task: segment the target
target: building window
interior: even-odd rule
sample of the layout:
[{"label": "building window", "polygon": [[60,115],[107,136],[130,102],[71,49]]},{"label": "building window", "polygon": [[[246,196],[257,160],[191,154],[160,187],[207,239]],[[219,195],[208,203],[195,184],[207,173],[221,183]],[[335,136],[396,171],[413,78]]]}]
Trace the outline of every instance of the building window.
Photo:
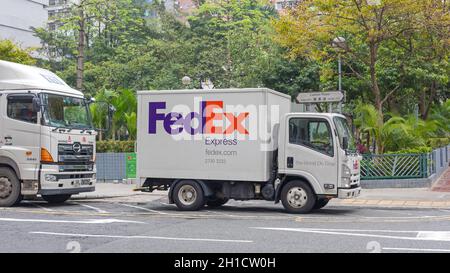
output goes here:
[{"label": "building window", "polygon": [[54,6],[56,4],[56,0],[49,0],[49,6]]},{"label": "building window", "polygon": [[55,31],[56,29],[56,24],[54,23],[49,23],[48,25],[48,29],[51,31]]}]

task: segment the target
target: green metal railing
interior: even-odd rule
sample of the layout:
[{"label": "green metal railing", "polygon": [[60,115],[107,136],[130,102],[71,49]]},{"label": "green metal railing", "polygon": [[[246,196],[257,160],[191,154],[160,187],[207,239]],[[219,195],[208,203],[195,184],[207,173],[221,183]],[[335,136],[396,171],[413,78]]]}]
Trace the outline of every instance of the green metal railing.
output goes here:
[{"label": "green metal railing", "polygon": [[361,180],[388,179],[394,179],[421,178],[425,178],[429,176],[430,170],[429,162],[433,162],[429,159],[431,154],[385,154],[381,155],[364,155],[361,164]]}]

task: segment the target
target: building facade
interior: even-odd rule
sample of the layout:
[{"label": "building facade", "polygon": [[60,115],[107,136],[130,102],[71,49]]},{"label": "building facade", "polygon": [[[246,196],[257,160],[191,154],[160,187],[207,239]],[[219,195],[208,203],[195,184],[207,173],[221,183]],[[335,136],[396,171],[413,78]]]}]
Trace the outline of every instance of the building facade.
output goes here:
[{"label": "building facade", "polygon": [[48,13],[46,9],[48,5],[49,0],[0,0],[0,39],[8,39],[12,41],[22,48],[35,48],[40,47],[41,43],[40,39],[34,36],[33,28],[45,27],[48,17]]},{"label": "building facade", "polygon": [[51,32],[52,31],[56,30],[60,25],[59,18],[63,18],[69,14],[70,10],[70,6],[73,4],[78,4],[80,0],[48,0],[48,9],[47,7],[48,13],[48,28]]}]

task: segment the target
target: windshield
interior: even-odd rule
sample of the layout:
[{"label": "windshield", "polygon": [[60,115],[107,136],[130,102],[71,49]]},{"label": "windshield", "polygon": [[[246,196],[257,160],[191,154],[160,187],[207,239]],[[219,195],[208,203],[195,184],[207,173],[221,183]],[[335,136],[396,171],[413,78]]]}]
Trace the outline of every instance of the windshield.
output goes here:
[{"label": "windshield", "polygon": [[57,127],[75,129],[92,129],[92,123],[88,105],[85,99],[81,98],[50,94],[41,94],[41,99],[44,106],[44,120],[46,125]]},{"label": "windshield", "polygon": [[343,137],[347,137],[348,141],[348,150],[352,151],[356,151],[356,146],[354,138],[351,130],[349,127],[346,119],[341,117],[335,117],[334,120],[336,126],[340,144],[341,148],[343,148]]}]

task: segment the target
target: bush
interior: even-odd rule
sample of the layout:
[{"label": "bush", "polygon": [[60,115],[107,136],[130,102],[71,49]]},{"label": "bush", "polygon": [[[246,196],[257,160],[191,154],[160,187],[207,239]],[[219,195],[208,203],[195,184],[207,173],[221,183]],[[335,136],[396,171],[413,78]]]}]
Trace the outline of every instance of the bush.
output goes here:
[{"label": "bush", "polygon": [[97,141],[96,146],[96,151],[99,153],[113,152],[118,153],[123,153],[134,152],[135,141]]},{"label": "bush", "polygon": [[425,146],[421,146],[419,147],[408,149],[404,149],[397,151],[391,152],[387,152],[384,154],[419,154],[430,153],[433,149],[433,148]]},{"label": "bush", "polygon": [[445,137],[443,138],[431,138],[427,141],[428,146],[432,147],[433,149],[441,147],[444,147],[450,144],[450,137],[445,138]]}]

